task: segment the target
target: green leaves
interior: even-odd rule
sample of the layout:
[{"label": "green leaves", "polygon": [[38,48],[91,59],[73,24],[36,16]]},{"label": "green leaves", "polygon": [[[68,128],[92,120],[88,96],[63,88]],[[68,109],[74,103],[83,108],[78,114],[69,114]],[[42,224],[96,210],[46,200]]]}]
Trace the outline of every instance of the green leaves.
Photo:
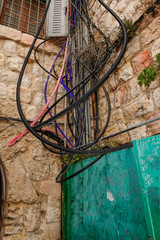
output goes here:
[{"label": "green leaves", "polygon": [[159,52],[156,56],[156,62],[159,63],[160,63],[160,54]]},{"label": "green leaves", "polygon": [[128,38],[131,38],[136,35],[136,31],[138,27],[138,26],[133,23],[132,19],[127,19],[125,16],[124,21],[123,19],[127,32]]},{"label": "green leaves", "polygon": [[[152,82],[156,79],[158,72],[158,66],[157,66],[154,64],[153,64],[148,68],[143,69],[141,73],[140,74],[137,79],[138,79],[138,85],[142,87],[144,83],[144,86],[149,87],[151,83]],[[160,53],[156,55],[156,61],[159,65],[160,62]]]},{"label": "green leaves", "polygon": [[158,74],[157,69],[154,65],[152,65],[148,68],[143,69],[141,73],[140,74],[137,79],[138,79],[138,85],[142,87],[143,84],[148,87],[149,87],[151,82],[155,80],[157,75]]}]

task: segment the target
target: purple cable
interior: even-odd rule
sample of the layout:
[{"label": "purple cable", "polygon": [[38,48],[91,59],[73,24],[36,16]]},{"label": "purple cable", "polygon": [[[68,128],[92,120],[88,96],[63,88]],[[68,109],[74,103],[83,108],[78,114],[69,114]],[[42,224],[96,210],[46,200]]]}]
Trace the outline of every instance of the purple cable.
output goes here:
[{"label": "purple cable", "polygon": [[[52,71],[54,67],[55,63],[59,57],[66,44],[66,41],[57,55],[54,61],[47,77],[47,79],[45,85],[44,93],[45,103],[47,102],[47,88],[49,79]],[[68,142],[72,147],[73,148],[77,145],[81,138],[84,130],[84,125],[83,123],[83,128],[79,136],[77,141],[73,147],[73,145],[67,137],[63,132],[57,123],[56,122],[56,126],[63,136]],[[61,83],[68,93],[69,91],[69,89],[68,88],[63,81],[63,80],[69,73],[70,79],[71,88],[73,88],[72,82],[71,69],[71,59],[69,62],[69,68],[66,75],[61,79]],[[77,17],[77,10],[75,16],[73,26],[74,28],[76,23]],[[76,100],[73,94],[71,92],[70,95],[73,99],[75,102]],[[83,117],[84,122],[85,120],[85,119],[82,111],[80,107],[77,108],[79,108],[81,113]],[[52,117],[52,113],[49,111],[50,116]],[[77,0],[76,5],[78,4],[78,0]]]}]

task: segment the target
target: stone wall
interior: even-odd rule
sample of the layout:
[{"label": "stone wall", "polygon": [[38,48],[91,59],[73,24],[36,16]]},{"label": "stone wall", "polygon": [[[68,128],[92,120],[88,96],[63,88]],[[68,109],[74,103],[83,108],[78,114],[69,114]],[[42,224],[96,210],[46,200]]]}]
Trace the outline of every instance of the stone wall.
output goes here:
[{"label": "stone wall", "polygon": [[[148,87],[140,87],[138,84],[137,78],[139,74],[145,67],[149,67],[155,59],[156,54],[160,53],[160,15],[159,6],[156,7],[154,12],[147,14],[145,12],[149,7],[153,6],[152,2],[147,0],[143,1],[135,0],[136,1],[120,0],[115,0],[109,1],[103,1],[111,6],[110,7],[122,18],[132,19],[135,23],[144,13],[144,19],[139,24],[136,34],[129,43],[125,54],[119,66],[104,85],[108,91],[110,97],[112,110],[111,115],[111,119],[107,130],[105,136],[109,135],[118,131],[123,130],[134,125],[141,123],[154,117],[160,116],[160,106],[159,102],[160,98],[160,72],[155,81]],[[99,5],[98,1],[90,1],[90,11],[93,16],[93,21],[99,24],[99,27],[103,29],[107,36],[109,36],[112,42],[116,39],[119,31],[116,21],[112,18],[110,14],[105,12],[104,8]],[[146,125],[126,133],[110,139],[111,146],[115,143],[122,144],[137,139],[160,133],[159,127],[160,125],[160,121],[156,121],[156,122]],[[107,110],[103,92],[104,91],[99,90],[100,119],[101,123],[99,128],[102,128],[107,117]],[[108,65],[106,65],[101,75],[102,77],[107,71]],[[102,144],[108,144],[108,140],[107,142]],[[114,52],[114,55],[118,54]]]},{"label": "stone wall", "polygon": [[[30,134],[24,138],[17,144],[11,148],[7,148],[7,143],[24,130],[23,124],[11,121],[0,120],[0,152],[6,170],[8,182],[8,212],[5,221],[5,235],[4,240],[54,240],[61,239],[61,186],[55,183],[55,178],[61,167],[59,157],[51,154],[42,147],[41,143]],[[111,120],[105,135],[107,135],[160,115],[160,89],[159,85],[160,79],[159,75],[149,88],[142,88],[137,85],[137,76],[144,67],[148,67],[153,62],[156,54],[160,52],[160,19],[159,12],[154,15],[150,14],[146,16],[139,26],[136,36],[132,39],[128,45],[127,50],[118,68],[105,84],[109,93],[112,107]],[[20,118],[16,106],[15,95],[16,83],[24,58],[33,39],[33,37],[10,28],[0,25],[0,116]],[[32,120],[37,114],[44,104],[43,93],[46,75],[37,65],[32,54],[29,61],[23,80],[21,95],[23,108],[27,119]],[[151,4],[151,0],[137,0],[133,1],[123,0],[105,0],[104,2],[108,4],[118,13],[121,18],[132,18],[134,22],[140,17]],[[98,1],[89,0],[90,12],[94,20],[98,25],[112,40],[116,39],[118,28],[117,24],[111,16],[106,14],[103,7],[100,7]],[[113,138],[113,140],[121,144],[136,139],[153,135],[159,133],[160,122],[158,121]],[[51,43],[48,43],[38,51],[37,56],[40,61],[48,70],[60,47]],[[106,106],[102,91],[99,92],[100,112],[100,127],[102,127],[107,117],[107,112]],[[106,66],[103,71],[102,76],[107,70],[108,66]],[[64,91],[60,87],[60,94]],[[56,83],[52,81],[52,87]]]},{"label": "stone wall", "polygon": [[[44,149],[39,141],[29,134],[18,143],[10,148],[7,145],[11,140],[24,130],[24,124],[12,121],[0,120],[0,154],[6,170],[8,184],[8,210],[5,222],[5,235],[4,240],[56,240],[61,239],[61,185],[54,182],[56,177],[61,168],[60,158]],[[20,70],[26,54],[33,39],[33,37],[16,30],[0,25],[0,117],[8,117],[19,118],[15,100],[16,96],[15,91],[16,85]],[[47,74],[42,71],[35,62],[32,53],[27,68],[24,75],[21,92],[22,105],[27,119],[32,121],[44,104],[43,95],[44,86]],[[37,56],[40,61],[48,70],[59,50],[59,46],[47,43],[38,50]],[[50,87],[53,87],[55,83],[52,79]],[[39,39],[36,45],[42,41]]]}]

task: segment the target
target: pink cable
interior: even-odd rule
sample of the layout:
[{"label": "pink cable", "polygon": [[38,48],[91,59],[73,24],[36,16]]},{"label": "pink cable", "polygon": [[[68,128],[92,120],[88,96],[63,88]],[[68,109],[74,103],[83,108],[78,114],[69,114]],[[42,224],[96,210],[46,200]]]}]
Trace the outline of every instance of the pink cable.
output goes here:
[{"label": "pink cable", "polygon": [[[57,82],[56,86],[51,95],[48,101],[42,109],[40,113],[39,113],[35,119],[30,125],[31,127],[35,125],[39,119],[43,114],[46,110],[52,100],[54,96],[57,91],[61,81],[62,75],[63,77],[63,73],[65,66],[66,59],[67,57],[68,47],[69,41],[69,37],[67,37],[67,39],[65,51],[65,57],[64,55],[63,65],[61,70],[60,75]],[[26,135],[29,131],[27,128],[26,130],[17,136],[12,140],[10,142],[8,145],[10,147],[17,143],[22,137]]]}]

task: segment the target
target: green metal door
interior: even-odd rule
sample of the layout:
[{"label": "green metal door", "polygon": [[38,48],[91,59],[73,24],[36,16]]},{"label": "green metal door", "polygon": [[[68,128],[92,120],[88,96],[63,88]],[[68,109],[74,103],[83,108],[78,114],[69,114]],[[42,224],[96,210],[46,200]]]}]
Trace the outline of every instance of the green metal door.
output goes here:
[{"label": "green metal door", "polygon": [[[150,145],[150,142],[155,143],[160,139],[160,136],[157,136],[133,142],[134,147],[133,148],[121,150],[104,156],[101,160],[84,172],[63,184],[63,240],[97,240],[101,239],[108,240],[126,240],[130,239],[135,240],[145,240],[150,239],[160,240],[159,234],[160,226],[160,204],[159,200],[160,192],[159,182],[160,168],[160,151],[157,147],[155,151],[154,144]],[[70,175],[90,162],[93,158],[89,159],[86,159],[71,166],[67,174]],[[144,163],[147,164],[148,168],[142,169],[142,158],[150,159]],[[146,185],[146,175],[150,181],[150,186]]]}]

